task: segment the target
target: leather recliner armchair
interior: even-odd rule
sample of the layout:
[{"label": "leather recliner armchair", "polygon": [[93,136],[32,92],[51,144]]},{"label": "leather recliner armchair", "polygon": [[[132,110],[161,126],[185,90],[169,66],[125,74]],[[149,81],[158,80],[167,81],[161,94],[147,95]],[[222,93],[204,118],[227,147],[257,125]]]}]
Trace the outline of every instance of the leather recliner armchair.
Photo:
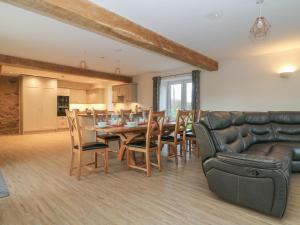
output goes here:
[{"label": "leather recliner armchair", "polygon": [[251,208],[264,213],[278,217],[282,217],[286,208],[290,173],[300,171],[300,112],[206,112],[201,118],[200,123],[195,123],[195,130],[201,153],[202,164],[203,170],[207,178],[209,188],[221,198],[232,203]]}]

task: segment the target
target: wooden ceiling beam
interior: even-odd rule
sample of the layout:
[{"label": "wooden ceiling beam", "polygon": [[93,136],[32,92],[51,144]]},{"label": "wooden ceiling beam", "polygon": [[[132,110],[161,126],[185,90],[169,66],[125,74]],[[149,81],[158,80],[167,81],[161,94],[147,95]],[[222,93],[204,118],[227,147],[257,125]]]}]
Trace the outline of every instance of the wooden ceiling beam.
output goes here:
[{"label": "wooden ceiling beam", "polygon": [[29,59],[11,56],[0,54],[0,64],[12,66],[25,68],[42,70],[52,72],[68,74],[89,77],[96,78],[106,80],[114,81],[118,81],[126,83],[131,83],[132,81],[132,77],[119,75],[87,69],[83,69],[75,67],[58,64],[40,61]]},{"label": "wooden ceiling beam", "polygon": [[218,62],[204,55],[175,42],[164,37],[127,19],[87,0],[6,0],[4,1],[15,5],[59,20],[90,31],[107,36],[111,38],[120,40],[128,43],[175,59],[198,67],[210,71],[218,70]]}]

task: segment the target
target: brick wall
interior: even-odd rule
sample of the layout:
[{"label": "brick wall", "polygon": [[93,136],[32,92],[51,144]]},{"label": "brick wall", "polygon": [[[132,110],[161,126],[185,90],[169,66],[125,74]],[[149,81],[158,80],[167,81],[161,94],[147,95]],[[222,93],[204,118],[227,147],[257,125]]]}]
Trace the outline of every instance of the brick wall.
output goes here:
[{"label": "brick wall", "polygon": [[19,110],[20,106],[19,97],[19,78],[2,76],[0,74],[0,135],[3,134],[15,134],[19,133],[19,127],[20,115]]}]

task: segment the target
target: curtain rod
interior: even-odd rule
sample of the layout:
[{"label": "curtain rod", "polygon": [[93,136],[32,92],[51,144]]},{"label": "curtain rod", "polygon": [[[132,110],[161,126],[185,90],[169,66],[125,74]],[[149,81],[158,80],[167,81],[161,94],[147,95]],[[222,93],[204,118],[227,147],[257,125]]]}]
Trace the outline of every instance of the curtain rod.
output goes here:
[{"label": "curtain rod", "polygon": [[174,74],[165,76],[161,76],[161,78],[172,77],[180,76],[187,75],[192,75],[192,72],[188,72],[190,73],[186,73]]}]

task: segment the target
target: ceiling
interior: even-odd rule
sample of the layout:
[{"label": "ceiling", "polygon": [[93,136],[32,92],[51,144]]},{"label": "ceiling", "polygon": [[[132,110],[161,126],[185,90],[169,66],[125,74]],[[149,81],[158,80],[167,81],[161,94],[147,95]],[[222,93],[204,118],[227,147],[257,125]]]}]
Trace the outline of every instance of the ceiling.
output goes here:
[{"label": "ceiling", "polygon": [[[300,16],[299,12],[300,0],[265,0],[262,13],[272,25],[271,32],[266,41],[252,42],[248,36],[250,27],[258,15],[258,8],[254,0],[150,0],[128,0],[124,1],[114,0],[93,0],[91,1],[162,35],[208,56],[219,60],[271,53],[300,48]],[[0,2],[0,53],[73,66],[78,66],[81,59],[86,59],[89,68],[113,73],[116,67],[120,67],[123,74],[134,75],[180,69],[190,66],[184,63],[138,48],[68,25],[50,18],[46,17]],[[213,16],[217,12],[219,17]]]}]

